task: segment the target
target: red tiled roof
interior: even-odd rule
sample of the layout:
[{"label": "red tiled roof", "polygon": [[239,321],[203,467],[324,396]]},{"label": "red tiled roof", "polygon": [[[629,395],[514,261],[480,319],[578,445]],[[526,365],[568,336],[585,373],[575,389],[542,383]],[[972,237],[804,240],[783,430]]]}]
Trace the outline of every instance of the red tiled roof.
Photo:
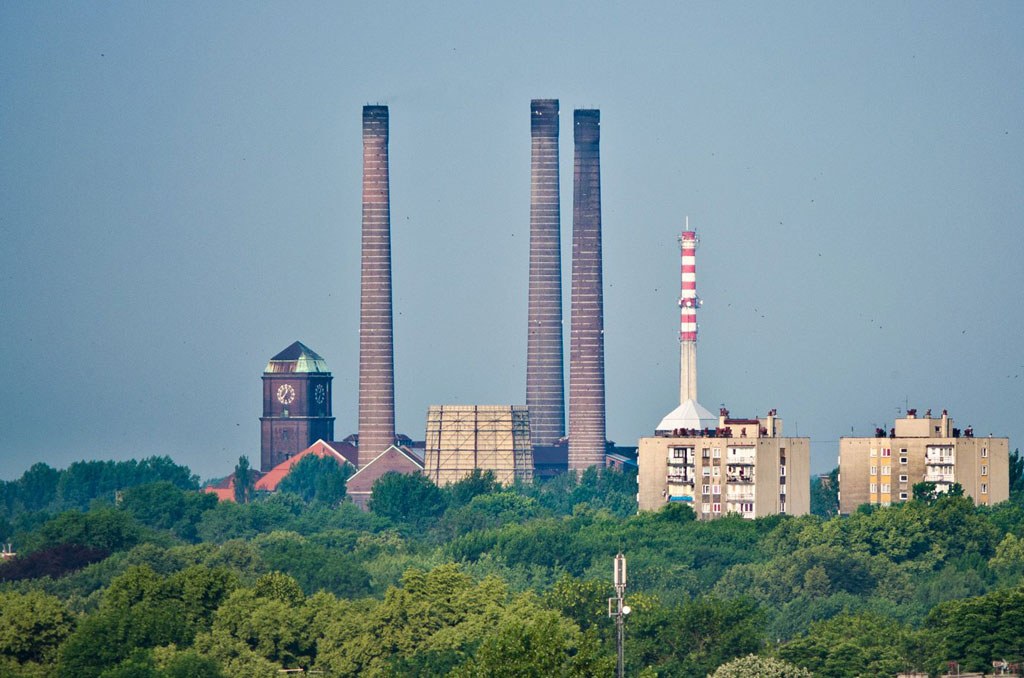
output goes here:
[{"label": "red tiled roof", "polygon": [[278,465],[265,474],[254,486],[258,490],[275,492],[279,484],[288,474],[292,468],[296,464],[303,458],[309,455],[314,455],[321,458],[328,457],[333,458],[341,465],[348,463],[356,464],[332,446],[333,445],[318,439],[313,445]]}]

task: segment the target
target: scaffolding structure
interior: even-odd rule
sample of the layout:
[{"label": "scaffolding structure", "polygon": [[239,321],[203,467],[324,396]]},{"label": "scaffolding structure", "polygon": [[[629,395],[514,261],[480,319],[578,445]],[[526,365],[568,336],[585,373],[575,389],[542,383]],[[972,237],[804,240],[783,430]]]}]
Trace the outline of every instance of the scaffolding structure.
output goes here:
[{"label": "scaffolding structure", "polygon": [[426,431],[425,472],[440,487],[462,479],[476,469],[493,472],[497,481],[505,485],[518,481],[531,482],[533,477],[533,457],[530,435],[528,408],[521,406],[435,405],[428,408]]}]

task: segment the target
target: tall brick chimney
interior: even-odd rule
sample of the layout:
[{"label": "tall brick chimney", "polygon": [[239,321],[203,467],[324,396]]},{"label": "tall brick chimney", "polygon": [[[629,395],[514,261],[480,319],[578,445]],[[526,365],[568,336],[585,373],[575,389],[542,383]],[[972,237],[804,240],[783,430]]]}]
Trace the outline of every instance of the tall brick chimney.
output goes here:
[{"label": "tall brick chimney", "polygon": [[559,171],[559,101],[554,99],[536,99],[531,101],[531,186],[527,380],[526,400],[529,410],[532,445],[552,445],[565,435],[565,421],[560,226]]},{"label": "tall brick chimney", "polygon": [[389,114],[387,106],[363,106],[363,167],[360,323],[359,404],[359,458],[361,466],[373,459],[395,442],[395,416],[390,222],[388,141],[389,131]]},{"label": "tall brick chimney", "polygon": [[574,115],[574,182],[570,349],[569,437],[568,464],[569,470],[581,470],[604,463],[606,433],[603,322],[603,302],[599,152],[600,114],[599,110],[575,110]]}]

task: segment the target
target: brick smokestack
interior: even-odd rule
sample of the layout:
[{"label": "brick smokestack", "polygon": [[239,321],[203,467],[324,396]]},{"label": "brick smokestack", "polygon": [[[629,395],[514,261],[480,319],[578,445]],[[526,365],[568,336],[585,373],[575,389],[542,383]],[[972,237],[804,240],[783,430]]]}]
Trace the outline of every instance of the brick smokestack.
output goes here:
[{"label": "brick smokestack", "polygon": [[550,99],[531,100],[531,184],[527,386],[526,401],[529,409],[532,445],[552,445],[565,435],[564,370],[563,355],[559,177],[559,101]]},{"label": "brick smokestack", "polygon": [[359,454],[360,466],[370,461],[395,441],[395,418],[390,218],[388,141],[389,133],[389,112],[387,106],[363,106],[363,167],[360,323],[359,404]]},{"label": "brick smokestack", "polygon": [[569,436],[568,465],[570,470],[581,470],[604,463],[606,433],[605,404],[600,179],[599,155],[600,115],[599,110],[575,110],[574,115],[574,183],[570,350]]}]

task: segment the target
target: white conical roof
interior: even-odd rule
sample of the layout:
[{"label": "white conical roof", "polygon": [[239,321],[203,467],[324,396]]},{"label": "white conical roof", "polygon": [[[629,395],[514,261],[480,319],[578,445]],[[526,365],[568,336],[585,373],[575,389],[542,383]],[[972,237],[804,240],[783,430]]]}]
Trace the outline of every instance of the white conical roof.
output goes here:
[{"label": "white conical roof", "polygon": [[670,432],[676,429],[693,429],[716,428],[719,422],[717,417],[693,399],[688,399],[669,414],[665,416],[657,427],[655,432]]}]

